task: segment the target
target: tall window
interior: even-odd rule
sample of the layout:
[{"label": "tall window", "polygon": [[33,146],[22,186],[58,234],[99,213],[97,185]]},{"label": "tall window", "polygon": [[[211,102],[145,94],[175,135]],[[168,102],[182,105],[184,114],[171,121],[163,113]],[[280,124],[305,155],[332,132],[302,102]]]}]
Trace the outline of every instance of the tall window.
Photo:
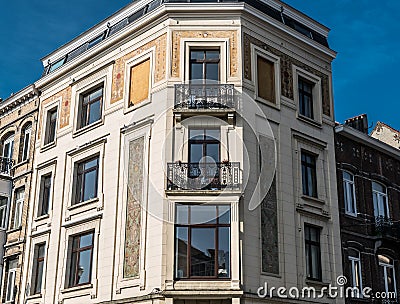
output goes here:
[{"label": "tall window", "polygon": [[320,233],[320,228],[312,226],[305,225],[305,240],[306,262],[307,278],[312,280],[316,280],[320,281],[322,280],[321,259]]},{"label": "tall window", "polygon": [[350,215],[357,216],[356,203],[355,190],[354,175],[346,171],[343,171],[343,183],[344,197],[345,209],[345,213]]},{"label": "tall window", "polygon": [[54,142],[55,140],[56,131],[57,121],[57,107],[55,107],[47,112],[46,123],[45,137],[44,144],[46,145]]},{"label": "tall window", "polygon": [[208,80],[219,81],[220,77],[219,72],[220,57],[220,53],[219,49],[191,49],[190,52],[190,80],[200,80],[205,83]]},{"label": "tall window", "polygon": [[7,262],[8,269],[7,279],[6,298],[6,303],[9,302],[14,302],[15,298],[15,294],[16,288],[15,283],[17,267],[18,267],[18,259],[12,259]]},{"label": "tall window", "polygon": [[257,95],[263,99],[271,102],[275,103],[275,80],[274,63],[261,56],[257,56],[257,80],[258,88]]},{"label": "tall window", "polygon": [[71,237],[72,247],[70,253],[70,267],[68,283],[68,287],[79,286],[77,285],[87,284],[91,282],[92,265],[93,254],[94,234],[95,233],[91,232]]},{"label": "tall window", "polygon": [[22,223],[22,216],[24,200],[24,195],[25,189],[23,188],[19,188],[21,189],[16,190],[15,195],[14,214],[13,228],[16,229],[20,227]]},{"label": "tall window", "polygon": [[40,185],[39,201],[38,208],[38,216],[42,216],[48,214],[51,196],[51,188],[52,174],[50,173],[45,175],[41,176]]},{"label": "tall window", "polygon": [[351,267],[351,276],[350,283],[352,287],[357,288],[358,292],[357,297],[361,297],[362,295],[361,290],[362,292],[362,272],[361,267],[360,252],[352,249],[350,250],[349,251],[349,257],[348,257]]},{"label": "tall window", "polygon": [[193,205],[177,204],[175,218],[175,278],[230,278],[230,206],[224,205]]},{"label": "tall window", "polygon": [[5,229],[7,229],[7,222],[6,224],[7,218],[7,212],[8,198],[3,196],[1,196],[0,199],[0,228]]},{"label": "tall window", "polygon": [[36,245],[35,244],[34,255],[33,271],[32,276],[32,293],[35,294],[40,294],[42,289],[42,282],[44,265],[45,255],[45,243]]},{"label": "tall window", "polygon": [[381,184],[376,182],[372,182],[373,204],[374,202],[374,213],[375,217],[380,217],[389,218],[389,211],[387,193],[386,187]]},{"label": "tall window", "polygon": [[136,105],[148,99],[150,90],[150,71],[151,67],[150,62],[150,58],[136,64],[130,68],[130,76],[129,97],[129,101],[128,106],[131,107]]},{"label": "tall window", "polygon": [[313,102],[313,91],[314,83],[311,82],[303,78],[299,77],[298,83],[299,97],[299,112],[300,114],[309,118],[314,119]]},{"label": "tall window", "polygon": [[29,156],[30,149],[30,145],[31,135],[32,125],[29,123],[24,127],[22,132],[23,134],[23,136],[21,142],[22,151],[20,160],[23,161],[27,160]]},{"label": "tall window", "polygon": [[80,96],[79,107],[79,111],[80,115],[79,116],[78,129],[82,128],[100,120],[102,115],[103,91],[103,85],[91,90],[85,93]]},{"label": "tall window", "polygon": [[99,157],[98,156],[79,162],[76,166],[75,200],[73,203],[78,203],[90,200],[97,197],[98,185],[98,177],[99,161]]},{"label": "tall window", "polygon": [[11,136],[6,137],[3,142],[3,154],[2,154],[4,158],[8,158],[11,159],[13,155],[14,139],[14,135],[9,135]]},{"label": "tall window", "polygon": [[317,189],[316,166],[316,156],[312,154],[302,151],[301,154],[302,179],[302,182],[303,194],[312,197],[317,197]]},{"label": "tall window", "polygon": [[393,292],[395,293],[397,298],[397,291],[395,274],[394,261],[390,258],[384,255],[378,255],[378,260],[380,268],[381,274],[382,276],[383,274],[383,280],[386,293]]}]

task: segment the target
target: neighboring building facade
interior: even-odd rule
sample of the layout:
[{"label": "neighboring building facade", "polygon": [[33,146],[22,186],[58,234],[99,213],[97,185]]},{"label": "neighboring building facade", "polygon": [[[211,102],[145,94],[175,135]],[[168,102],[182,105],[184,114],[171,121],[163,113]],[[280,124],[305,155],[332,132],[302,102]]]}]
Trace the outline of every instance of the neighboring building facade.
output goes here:
[{"label": "neighboring building facade", "polygon": [[1,295],[2,303],[22,301],[20,295],[25,289],[21,282],[23,275],[25,245],[27,237],[27,217],[31,192],[31,180],[33,168],[33,158],[39,101],[38,92],[32,84],[0,103],[0,126],[1,154],[0,176],[1,189],[0,206],[1,262],[2,274]]},{"label": "neighboring building facade", "polygon": [[[17,303],[241,303],[263,303],[277,300],[260,298],[256,291],[266,283],[276,287],[314,287],[318,290],[330,283],[334,284],[342,269],[334,151],[334,131],[331,62],[335,55],[326,42],[329,29],[279,1],[259,1],[208,3],[183,3],[144,0],[132,3],[43,59],[46,70],[34,86],[41,92],[32,181],[23,279]],[[325,297],[322,302],[339,304],[342,300]],[[251,196],[267,190],[255,204]],[[271,188],[266,184],[270,176]]]},{"label": "neighboring building facade", "polygon": [[[347,120],[345,124],[336,126],[336,153],[338,186],[343,264],[343,271],[348,279],[349,286],[361,289],[368,287],[372,289],[371,295],[375,292],[387,292],[387,296],[393,297],[389,300],[374,299],[368,301],[375,303],[397,303],[397,290],[399,290],[399,273],[400,215],[399,205],[400,193],[400,153],[397,149],[368,135],[367,115],[363,115]],[[366,299],[353,300],[348,303],[365,303]]]},{"label": "neighboring building facade", "polygon": [[397,130],[382,122],[378,121],[375,126],[372,132],[371,133],[371,137],[375,138],[381,141],[398,149],[400,149],[400,131]]}]

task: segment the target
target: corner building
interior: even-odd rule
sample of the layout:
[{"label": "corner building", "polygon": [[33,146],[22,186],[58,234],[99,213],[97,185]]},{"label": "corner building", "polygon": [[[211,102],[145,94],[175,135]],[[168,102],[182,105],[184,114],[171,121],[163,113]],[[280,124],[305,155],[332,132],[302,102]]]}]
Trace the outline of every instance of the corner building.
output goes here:
[{"label": "corner building", "polygon": [[[277,297],[261,299],[256,290],[266,282],[271,286],[321,288],[335,282],[341,268],[333,136],[333,107],[331,77],[331,62],[336,55],[327,44],[328,28],[279,1],[248,1],[244,2],[194,3],[155,0],[134,2],[44,58],[44,74],[34,85],[41,93],[35,159],[34,183],[36,190],[31,197],[30,220],[24,286],[29,286],[21,300],[30,303],[258,303],[275,301]],[[337,299],[324,298],[326,303],[341,302]],[[261,193],[255,205],[252,196]],[[257,184],[259,176],[268,176]]]}]

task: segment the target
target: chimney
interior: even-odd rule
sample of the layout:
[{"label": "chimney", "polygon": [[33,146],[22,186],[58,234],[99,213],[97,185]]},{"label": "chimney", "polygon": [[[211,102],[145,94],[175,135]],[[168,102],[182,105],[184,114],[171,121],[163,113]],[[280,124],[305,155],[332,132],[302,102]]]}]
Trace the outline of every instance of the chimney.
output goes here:
[{"label": "chimney", "polygon": [[361,114],[361,115],[345,120],[345,125],[347,125],[355,129],[366,134],[368,134],[368,121],[367,114]]}]

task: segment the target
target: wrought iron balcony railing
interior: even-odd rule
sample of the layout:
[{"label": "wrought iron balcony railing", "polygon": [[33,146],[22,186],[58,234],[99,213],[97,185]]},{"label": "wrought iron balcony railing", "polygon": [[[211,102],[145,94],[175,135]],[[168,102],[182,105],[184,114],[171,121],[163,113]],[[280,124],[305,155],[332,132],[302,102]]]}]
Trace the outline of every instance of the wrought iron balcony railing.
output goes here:
[{"label": "wrought iron balcony railing", "polygon": [[396,221],[391,218],[384,216],[376,216],[375,219],[375,233],[382,236],[386,236],[394,238],[398,238],[400,242],[400,225],[399,221]]},{"label": "wrought iron balcony railing", "polygon": [[11,175],[13,166],[14,164],[14,160],[9,158],[1,157],[0,158],[0,174],[7,175]]},{"label": "wrought iron balcony railing", "polygon": [[176,162],[167,164],[167,175],[168,179],[167,186],[167,190],[240,190],[240,162],[204,163],[188,163]]},{"label": "wrought iron balcony railing", "polygon": [[234,95],[234,84],[197,84],[175,84],[175,109],[201,109],[205,110],[218,109],[226,109],[235,108]]}]

